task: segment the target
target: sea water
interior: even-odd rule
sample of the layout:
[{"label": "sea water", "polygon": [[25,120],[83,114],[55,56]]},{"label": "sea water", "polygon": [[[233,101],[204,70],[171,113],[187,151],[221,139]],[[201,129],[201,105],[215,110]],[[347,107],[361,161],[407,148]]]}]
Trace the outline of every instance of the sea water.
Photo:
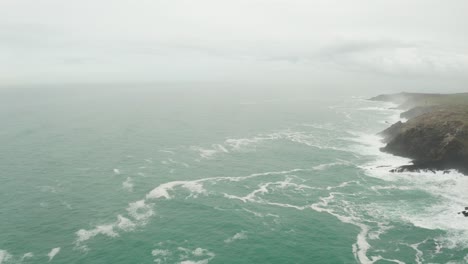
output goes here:
[{"label": "sea water", "polygon": [[226,96],[215,92],[191,90],[172,90],[157,86],[144,89],[69,89],[57,88],[4,89],[0,93],[0,263],[211,263],[468,263],[468,220],[457,213],[468,205],[468,177],[456,172],[389,173],[390,169],[409,162],[409,160],[380,152],[383,145],[376,134],[398,120],[400,112],[387,103],[369,101],[360,95],[336,97],[328,96],[249,96],[243,93]]}]

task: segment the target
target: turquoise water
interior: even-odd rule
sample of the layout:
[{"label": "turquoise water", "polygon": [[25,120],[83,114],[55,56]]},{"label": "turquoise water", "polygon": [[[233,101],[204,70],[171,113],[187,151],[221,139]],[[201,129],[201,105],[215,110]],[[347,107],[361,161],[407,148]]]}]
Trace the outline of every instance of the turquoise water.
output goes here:
[{"label": "turquoise water", "polygon": [[269,96],[204,91],[172,90],[158,87],[130,89],[4,89],[0,97],[0,263],[311,263],[468,263],[468,224],[458,213],[466,205],[468,180],[459,173],[387,173],[390,168],[409,161],[379,152],[380,142],[376,134],[398,119],[399,112],[382,103],[366,101],[363,97]]}]

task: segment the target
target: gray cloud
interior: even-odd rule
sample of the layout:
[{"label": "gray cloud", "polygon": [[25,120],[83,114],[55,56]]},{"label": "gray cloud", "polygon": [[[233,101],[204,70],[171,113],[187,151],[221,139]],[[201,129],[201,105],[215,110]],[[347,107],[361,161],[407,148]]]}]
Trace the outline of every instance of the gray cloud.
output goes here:
[{"label": "gray cloud", "polygon": [[391,1],[377,0],[342,1],[334,0],[236,0],[177,0],[167,1],[85,0],[81,1],[45,0],[3,0],[0,4],[0,82],[4,83],[77,81],[85,79],[89,81],[189,81],[194,80],[217,81],[256,81],[316,83],[336,83],[337,78],[346,83],[358,73],[363,82],[374,79],[374,75],[400,78],[402,82],[407,78],[424,77],[429,82],[442,81],[449,77],[455,82],[464,83],[468,65],[468,37],[464,31],[468,25],[466,14],[468,2],[461,0],[446,1],[438,0]]},{"label": "gray cloud", "polygon": [[462,74],[468,70],[468,54],[460,53],[431,47],[422,43],[408,43],[388,40],[386,41],[366,41],[343,43],[324,49],[320,55],[338,65],[357,70],[374,72],[383,74],[402,75],[408,75],[412,74],[423,75],[431,75],[435,74],[448,75],[458,75]]}]

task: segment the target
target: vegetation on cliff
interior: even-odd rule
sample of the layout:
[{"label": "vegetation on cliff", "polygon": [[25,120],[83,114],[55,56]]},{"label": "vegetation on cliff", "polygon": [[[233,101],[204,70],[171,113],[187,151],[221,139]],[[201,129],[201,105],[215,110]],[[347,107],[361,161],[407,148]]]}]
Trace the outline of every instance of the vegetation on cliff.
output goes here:
[{"label": "vegetation on cliff", "polygon": [[388,144],[381,150],[392,154],[407,157],[413,159],[413,165],[403,167],[398,170],[419,170],[424,169],[437,170],[456,169],[468,175],[468,93],[443,95],[444,94],[429,94],[401,93],[400,94],[384,95],[372,98],[370,100],[395,102],[399,104],[399,108],[408,110],[400,115],[410,120],[406,122],[398,122],[380,133],[384,138],[384,142]]}]

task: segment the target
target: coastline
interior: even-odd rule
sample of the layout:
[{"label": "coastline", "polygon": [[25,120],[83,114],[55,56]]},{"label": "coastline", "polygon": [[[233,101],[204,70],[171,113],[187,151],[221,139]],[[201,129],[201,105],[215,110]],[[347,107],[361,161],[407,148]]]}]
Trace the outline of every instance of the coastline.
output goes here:
[{"label": "coastline", "polygon": [[390,172],[399,172],[440,171],[447,173],[454,169],[468,176],[468,94],[433,94],[399,93],[400,94],[381,95],[368,99],[372,101],[390,102],[399,105],[393,109],[401,110],[400,118],[405,118],[406,122],[398,121],[378,134],[385,145],[379,150],[398,156],[411,159],[411,164],[399,166],[396,170],[391,168]]}]

